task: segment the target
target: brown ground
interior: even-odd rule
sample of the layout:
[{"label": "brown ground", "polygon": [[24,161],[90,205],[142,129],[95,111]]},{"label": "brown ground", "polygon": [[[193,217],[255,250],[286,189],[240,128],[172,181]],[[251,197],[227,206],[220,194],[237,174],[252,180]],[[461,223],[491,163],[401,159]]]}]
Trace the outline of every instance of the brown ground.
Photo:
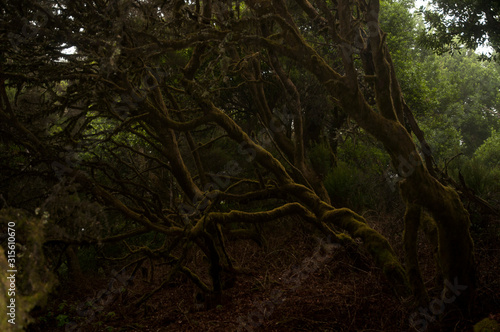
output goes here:
[{"label": "brown ground", "polygon": [[[380,270],[372,265],[370,259],[363,254],[356,258],[350,257],[345,249],[332,245],[321,246],[306,227],[295,227],[296,220],[282,220],[266,227],[265,234],[269,234],[265,248],[260,248],[249,240],[230,244],[230,254],[247,273],[239,274],[234,286],[224,292],[223,304],[209,310],[196,303],[194,286],[181,276],[169,284],[138,309],[127,307],[141,296],[158,286],[167,268],[163,265],[156,266],[151,284],[140,275],[106,306],[92,310],[93,314],[86,324],[80,325],[82,331],[416,331],[410,327],[409,318],[412,312],[409,303],[397,299]],[[491,220],[476,232],[477,258],[481,274],[476,307],[473,320],[457,322],[456,331],[468,331],[471,323],[500,311],[500,246],[498,221]],[[47,309],[34,313],[38,323],[31,327],[30,331],[73,331],[67,323],[73,321],[82,322],[75,308],[86,300],[94,298],[109,287],[110,276],[106,278],[89,278],[87,286],[61,286],[58,293],[52,297]],[[400,218],[366,214],[371,224],[389,238],[397,253],[401,252],[402,225]],[[421,260],[426,284],[431,288],[433,284],[432,275],[434,269],[431,253],[423,241]],[[202,264],[201,256],[193,255],[192,266]],[[435,329],[429,326],[419,331]],[[440,294],[430,293],[434,298]]]}]

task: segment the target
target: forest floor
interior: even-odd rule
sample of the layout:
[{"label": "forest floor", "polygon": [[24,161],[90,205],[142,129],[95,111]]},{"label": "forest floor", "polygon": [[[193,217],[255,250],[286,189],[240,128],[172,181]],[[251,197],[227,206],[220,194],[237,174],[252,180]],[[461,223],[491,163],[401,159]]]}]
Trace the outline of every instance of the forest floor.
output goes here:
[{"label": "forest floor", "polygon": [[[197,297],[194,285],[182,276],[166,285],[139,308],[131,306],[133,302],[160,285],[162,276],[168,271],[165,265],[156,264],[153,276],[149,264],[130,282],[122,281],[121,292],[108,292],[110,285],[118,283],[109,277],[90,277],[80,285],[61,285],[49,301],[47,308],[34,313],[37,322],[28,331],[292,331],[429,331],[436,330],[433,324],[439,320],[431,315],[425,318],[419,313],[427,308],[411,308],[407,299],[398,300],[380,269],[373,266],[367,254],[353,255],[340,246],[329,243],[327,239],[310,235],[312,231],[289,218],[267,226],[263,231],[268,235],[263,248],[250,241],[241,241],[229,244],[230,254],[246,272],[238,274],[234,285],[223,293],[222,304],[207,310]],[[500,314],[500,220],[485,220],[481,226],[473,227],[480,278],[473,318],[457,322],[455,331],[469,331],[474,323],[491,314]],[[366,214],[370,224],[388,238],[398,254],[402,256],[401,239],[403,228],[401,218]],[[420,260],[425,283],[431,289],[436,282],[432,278],[435,267],[429,245],[421,238]],[[82,317],[82,307],[92,299],[95,303],[93,309],[86,308]],[[192,257],[193,266],[203,263],[202,255]],[[412,329],[409,318],[415,313],[416,328]],[[439,299],[439,293],[431,291],[430,298]],[[111,294],[110,300],[94,301]]]}]

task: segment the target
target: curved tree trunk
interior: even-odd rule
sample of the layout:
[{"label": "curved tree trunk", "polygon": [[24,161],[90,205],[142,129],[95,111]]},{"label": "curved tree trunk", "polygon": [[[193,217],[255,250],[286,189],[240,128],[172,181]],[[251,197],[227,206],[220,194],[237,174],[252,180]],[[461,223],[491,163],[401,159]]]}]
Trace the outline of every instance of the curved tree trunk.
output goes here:
[{"label": "curved tree trunk", "polygon": [[[369,6],[358,8],[364,11],[366,24],[369,35],[364,43],[365,51],[370,54],[370,63],[364,63],[373,69],[373,75],[365,77],[376,92],[376,109],[368,104],[358,83],[358,70],[355,66],[353,55],[357,52],[353,42],[349,43],[354,33],[352,27],[354,21],[349,0],[339,1],[338,11],[339,27],[331,29],[332,38],[341,44],[344,75],[340,74],[330,67],[323,59],[302,37],[291,16],[283,13],[287,13],[286,4],[281,0],[274,1],[275,11],[284,17],[281,27],[291,35],[289,43],[294,47],[286,47],[268,40],[264,40],[267,46],[276,50],[298,62],[314,74],[340,106],[365,130],[383,144],[391,158],[393,166],[404,180],[400,183],[403,188],[402,193],[405,202],[410,202],[409,210],[425,208],[435,220],[438,231],[438,252],[445,284],[444,291],[450,291],[450,283],[461,285],[465,289],[453,304],[466,311],[472,300],[476,286],[476,277],[473,250],[473,244],[469,231],[470,222],[468,214],[455,190],[440,183],[425,165],[413,140],[402,122],[405,105],[402,94],[395,76],[391,58],[384,41],[385,37],[378,24],[379,1],[371,1]],[[306,9],[306,13],[312,18],[319,15],[306,0],[301,0],[297,3]],[[325,14],[327,23],[333,28],[338,22],[327,21],[335,19]],[[411,234],[416,230],[408,230]]]}]

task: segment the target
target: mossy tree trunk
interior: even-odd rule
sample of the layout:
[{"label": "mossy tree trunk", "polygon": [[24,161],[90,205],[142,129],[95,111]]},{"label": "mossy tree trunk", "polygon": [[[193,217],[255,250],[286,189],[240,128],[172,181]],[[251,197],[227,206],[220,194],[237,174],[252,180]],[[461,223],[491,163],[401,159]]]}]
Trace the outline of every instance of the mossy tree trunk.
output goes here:
[{"label": "mossy tree trunk", "polygon": [[74,245],[69,245],[66,249],[66,259],[68,270],[68,274],[72,284],[77,285],[81,284],[84,280],[84,278],[79,259],[77,254],[78,248]]},{"label": "mossy tree trunk", "polygon": [[[343,109],[364,129],[384,145],[391,158],[393,166],[403,179],[399,184],[404,188],[401,192],[408,205],[408,226],[406,230],[406,246],[411,253],[415,250],[412,244],[418,228],[409,219],[414,219],[409,214],[415,214],[422,207],[434,218],[438,231],[438,253],[446,288],[449,283],[455,282],[467,288],[458,298],[455,305],[462,309],[467,309],[472,300],[476,286],[476,277],[473,250],[473,244],[469,231],[470,222],[469,215],[455,190],[440,183],[426,166],[412,138],[404,126],[403,116],[406,106],[394,72],[391,58],[384,41],[385,35],[378,25],[379,1],[372,1],[365,7],[361,5],[357,8],[363,12],[362,19],[356,19],[351,15],[352,3],[348,1],[339,1],[338,13],[340,21],[336,29],[330,30],[333,34],[332,39],[343,43],[342,61],[344,74],[335,71],[323,59],[300,35],[294,22],[285,15],[286,24],[281,22],[281,27],[292,35],[290,47],[282,45],[266,40],[268,46],[281,51],[285,55],[299,62],[315,74]],[[348,37],[358,33],[352,29],[354,22],[365,24],[367,36],[362,44],[370,55],[371,61],[365,64],[365,73],[370,71],[367,66],[374,69],[374,75],[364,77],[376,92],[376,105],[372,106],[368,103],[358,82],[359,69],[355,65],[356,46]],[[276,0],[275,12],[283,12],[286,8],[284,2]],[[416,274],[418,269],[413,254],[410,254],[410,267]],[[323,12],[327,23],[336,26],[335,22]],[[302,0],[298,2],[307,8],[312,7],[306,0]],[[421,289],[420,281],[413,280],[415,289]],[[311,17],[320,13],[310,10],[308,13]],[[431,153],[427,148],[423,153]]]}]

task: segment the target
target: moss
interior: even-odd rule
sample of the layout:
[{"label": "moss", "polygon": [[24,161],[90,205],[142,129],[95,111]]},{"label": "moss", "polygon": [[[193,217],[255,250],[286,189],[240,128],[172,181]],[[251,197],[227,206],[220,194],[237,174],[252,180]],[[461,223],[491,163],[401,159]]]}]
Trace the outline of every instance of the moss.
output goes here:
[{"label": "moss", "polygon": [[[476,284],[475,264],[473,254],[473,242],[469,231],[470,223],[469,216],[455,190],[449,187],[445,187],[425,171],[414,177],[407,178],[402,187],[402,193],[406,200],[414,202],[419,205],[425,207],[437,226],[438,257],[444,281],[452,282],[456,279],[458,284],[468,286],[453,305],[466,313],[473,297]],[[436,236],[431,226],[432,236]]]},{"label": "moss", "polygon": [[429,302],[428,296],[421,274],[419,266],[417,248],[417,237],[422,213],[422,209],[417,205],[407,202],[406,210],[404,218],[405,223],[405,227],[403,236],[405,257],[406,271],[409,282],[417,304],[419,305],[423,305]]},{"label": "moss", "polygon": [[375,260],[376,265],[380,267],[393,286],[396,293],[400,296],[406,296],[410,294],[410,290],[404,269],[401,265],[388,241],[383,236],[373,229],[369,227],[364,218],[350,210],[345,208],[336,209],[326,213],[323,217],[323,222],[330,222],[339,227],[348,231],[354,237],[361,238],[365,247]]},{"label": "moss", "polygon": [[486,318],[474,325],[474,327],[473,331],[476,332],[500,332],[500,324],[496,321],[492,319]]},{"label": "moss", "polygon": [[435,263],[436,265],[436,271],[438,284],[442,284],[444,280],[443,279],[442,267],[439,258],[439,254],[438,250],[439,244],[438,235],[438,231],[436,223],[434,220],[427,212],[423,211],[421,218],[421,227],[427,239],[430,243],[433,249]]},{"label": "moss", "polygon": [[455,191],[450,188],[446,188],[447,195],[441,195],[442,199],[445,200],[442,210],[432,211],[432,215],[437,223],[439,244],[438,246],[439,260],[442,270],[444,279],[453,280],[457,278],[459,283],[468,286],[467,292],[459,297],[457,305],[466,309],[473,292],[476,286],[475,266],[473,254],[473,242],[469,232],[470,223],[468,214]]}]

